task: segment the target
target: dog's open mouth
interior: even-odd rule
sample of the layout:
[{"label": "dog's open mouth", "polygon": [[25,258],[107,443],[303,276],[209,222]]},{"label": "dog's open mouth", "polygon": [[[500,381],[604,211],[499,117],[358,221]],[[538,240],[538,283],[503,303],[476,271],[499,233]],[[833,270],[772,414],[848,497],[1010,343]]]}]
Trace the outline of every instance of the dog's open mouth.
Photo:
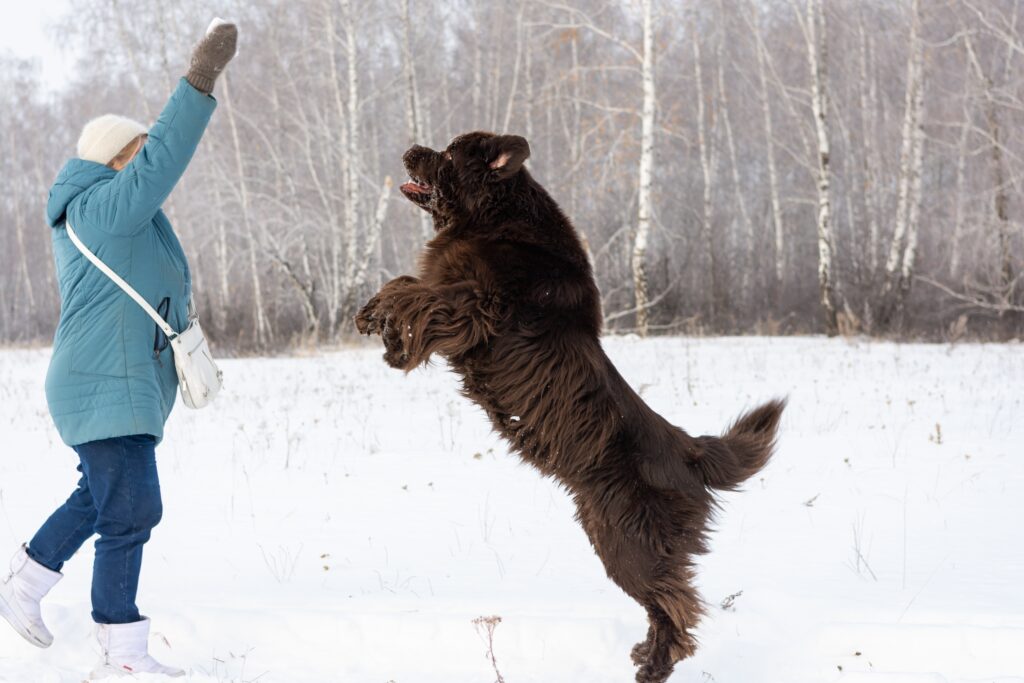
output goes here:
[{"label": "dog's open mouth", "polygon": [[422,205],[428,202],[433,191],[432,186],[415,178],[411,178],[408,182],[404,183],[400,187],[401,192],[409,199],[415,203]]}]

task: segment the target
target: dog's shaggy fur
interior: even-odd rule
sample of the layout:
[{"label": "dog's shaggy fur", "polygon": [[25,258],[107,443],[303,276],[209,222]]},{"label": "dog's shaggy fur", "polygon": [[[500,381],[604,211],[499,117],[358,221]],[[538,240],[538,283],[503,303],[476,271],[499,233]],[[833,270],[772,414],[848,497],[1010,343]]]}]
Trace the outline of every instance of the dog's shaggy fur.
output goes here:
[{"label": "dog's shaggy fur", "polygon": [[403,158],[412,181],[400,187],[407,198],[433,215],[436,233],[422,256],[418,277],[401,277],[387,283],[361,310],[355,320],[360,333],[382,335],[389,365],[409,371],[439,353],[462,378],[464,394],[485,409],[495,428],[522,458],[564,486],[573,496],[581,523],[612,580],[647,610],[650,626],[646,640],[632,649],[639,683],[660,683],[670,676],[675,663],[695,652],[692,630],[702,612],[702,603],[693,586],[693,555],[705,552],[709,518],[715,507],[714,490],[734,489],[764,466],[771,455],[785,401],[772,401],[742,416],[720,437],[693,437],[652,411],[621,377],[602,350],[599,339],[602,323],[599,295],[588,259],[574,228],[550,196],[522,166],[530,151],[525,138],[477,132],[457,137],[443,153],[414,145]]}]

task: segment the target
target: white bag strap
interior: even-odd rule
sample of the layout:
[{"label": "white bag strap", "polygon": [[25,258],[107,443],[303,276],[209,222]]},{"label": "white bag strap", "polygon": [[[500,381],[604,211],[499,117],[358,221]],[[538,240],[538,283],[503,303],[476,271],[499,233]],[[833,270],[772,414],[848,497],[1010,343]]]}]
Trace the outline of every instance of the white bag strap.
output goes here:
[{"label": "white bag strap", "polygon": [[88,248],[82,242],[71,226],[70,221],[65,221],[65,228],[71,240],[84,256],[134,300],[154,321],[169,339],[173,339],[178,335],[173,329],[143,297],[116,273],[111,269]]}]

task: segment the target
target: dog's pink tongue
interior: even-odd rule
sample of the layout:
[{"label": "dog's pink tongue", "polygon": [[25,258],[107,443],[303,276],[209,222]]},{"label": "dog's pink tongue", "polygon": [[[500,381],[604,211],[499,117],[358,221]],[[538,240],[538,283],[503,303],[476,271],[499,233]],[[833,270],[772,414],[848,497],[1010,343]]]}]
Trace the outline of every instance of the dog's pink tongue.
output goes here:
[{"label": "dog's pink tongue", "polygon": [[428,186],[421,185],[415,182],[411,181],[400,186],[401,191],[410,192],[417,194],[425,194],[429,193],[431,188]]}]

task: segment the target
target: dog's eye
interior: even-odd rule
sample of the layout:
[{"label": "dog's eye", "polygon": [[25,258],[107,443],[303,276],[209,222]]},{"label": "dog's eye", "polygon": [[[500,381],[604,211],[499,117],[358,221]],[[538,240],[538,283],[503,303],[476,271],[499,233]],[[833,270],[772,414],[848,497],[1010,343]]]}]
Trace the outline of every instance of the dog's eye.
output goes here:
[{"label": "dog's eye", "polygon": [[443,154],[443,158],[446,160],[450,161],[452,158],[451,152],[446,150]]}]

